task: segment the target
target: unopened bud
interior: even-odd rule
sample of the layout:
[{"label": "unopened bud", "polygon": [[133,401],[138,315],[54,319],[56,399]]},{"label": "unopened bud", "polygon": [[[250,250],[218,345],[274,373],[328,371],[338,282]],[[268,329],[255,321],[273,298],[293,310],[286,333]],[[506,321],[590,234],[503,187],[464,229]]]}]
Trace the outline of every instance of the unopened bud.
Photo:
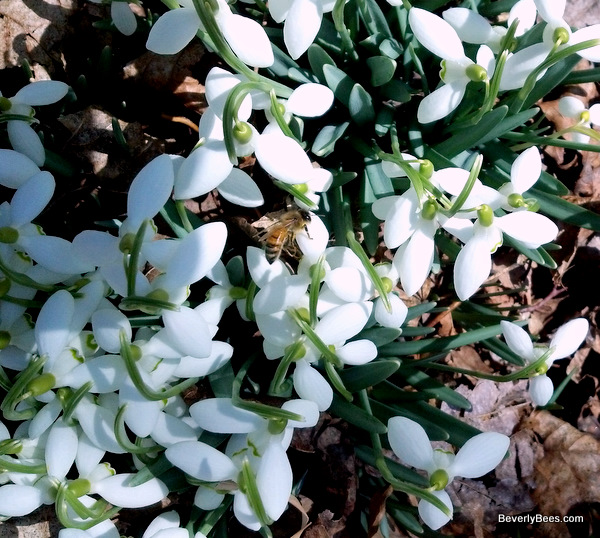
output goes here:
[{"label": "unopened bud", "polygon": [[421,213],[421,217],[426,220],[433,220],[436,215],[437,211],[437,203],[433,200],[427,200],[423,205]]},{"label": "unopened bud", "polygon": [[437,491],[441,491],[448,485],[449,481],[449,477],[447,473],[444,469],[438,469],[431,474],[430,479],[430,486]]},{"label": "unopened bud", "polygon": [[253,135],[253,132],[250,126],[247,122],[237,122],[233,129],[233,135],[236,140],[241,144],[247,144],[251,139]]},{"label": "unopened bud", "polygon": [[564,44],[568,42],[570,38],[570,37],[569,33],[567,29],[563,27],[560,27],[556,28],[553,34],[553,42],[559,44]]},{"label": "unopened bud", "polygon": [[419,171],[419,173],[426,179],[430,179],[432,176],[434,171],[434,167],[433,163],[429,160],[425,159],[420,162]]},{"label": "unopened bud", "polygon": [[483,82],[488,79],[488,75],[486,69],[481,66],[477,64],[471,64],[466,68],[465,72],[467,76],[471,81],[478,82]]},{"label": "unopened bud", "polygon": [[31,393],[32,396],[38,396],[47,392],[53,388],[56,383],[56,379],[54,375],[50,373],[44,373],[34,379],[29,383],[27,387],[27,391]]},{"label": "unopened bud", "polygon": [[511,193],[507,198],[508,203],[511,207],[516,208],[524,207],[525,203],[524,199],[522,195],[518,193]]},{"label": "unopened bud", "polygon": [[492,225],[494,217],[493,210],[489,205],[483,204],[477,210],[478,220],[481,225],[487,227]]},{"label": "unopened bud", "polygon": [[91,489],[91,485],[90,481],[84,478],[77,478],[69,483],[68,488],[69,492],[73,494],[74,496],[78,498],[89,493]]}]

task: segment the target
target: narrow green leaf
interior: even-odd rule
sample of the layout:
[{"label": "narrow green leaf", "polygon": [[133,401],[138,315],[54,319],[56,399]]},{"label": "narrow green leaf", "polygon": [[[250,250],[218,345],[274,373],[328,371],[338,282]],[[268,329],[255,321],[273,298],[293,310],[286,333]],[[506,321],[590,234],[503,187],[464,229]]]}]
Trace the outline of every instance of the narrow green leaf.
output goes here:
[{"label": "narrow green leaf", "polygon": [[368,58],[367,61],[371,74],[371,84],[376,87],[384,84],[388,82],[393,78],[397,64],[394,60],[384,56],[374,56]]},{"label": "narrow green leaf", "polygon": [[408,367],[402,369],[397,375],[402,378],[419,392],[426,394],[433,398],[443,401],[457,408],[468,410],[472,409],[471,403],[461,395],[428,375],[424,372]]},{"label": "narrow green leaf", "polygon": [[387,434],[387,428],[382,422],[359,407],[346,401],[338,396],[334,395],[333,403],[329,409],[331,413],[364,430],[370,433],[383,434]]},{"label": "narrow green leaf", "polygon": [[358,125],[362,125],[373,122],[375,118],[375,112],[372,99],[370,95],[360,84],[356,83],[352,89],[349,96],[348,107],[352,118]]},{"label": "narrow green leaf", "polygon": [[407,337],[424,336],[435,332],[437,330],[433,327],[419,326],[416,327],[408,326],[402,328],[402,336]]},{"label": "narrow green leaf", "polygon": [[[396,461],[386,458],[385,459],[386,464],[395,477],[400,480],[410,482],[422,487],[429,487],[429,481],[422,475],[411,469],[400,464]],[[376,467],[376,458],[375,453],[372,448],[362,445],[356,446],[356,453],[361,460],[370,465]]]},{"label": "narrow green leaf", "polygon": [[[413,319],[419,318],[419,317],[428,312],[429,312],[437,306],[437,302],[425,302],[414,306],[410,307],[409,306],[405,323]],[[404,330],[404,326],[402,329]]]},{"label": "narrow green leaf", "polygon": [[379,48],[381,54],[390,59],[394,60],[400,56],[403,51],[403,47],[394,39],[386,38],[380,43]]},{"label": "narrow green leaf", "polygon": [[392,328],[380,327],[375,327],[373,328],[365,329],[356,335],[352,340],[363,339],[367,339],[373,342],[378,347],[394,341],[397,337],[404,333],[404,329],[402,330]]},{"label": "narrow green leaf", "polygon": [[540,204],[542,212],[563,222],[596,231],[600,231],[600,214],[595,213],[577,205],[571,203],[555,195],[549,194],[535,188],[531,188],[529,192],[537,199]]},{"label": "narrow green leaf", "polygon": [[547,252],[546,252],[542,246],[537,249],[533,249],[526,246],[521,242],[504,234],[504,245],[512,247],[529,258],[530,260],[534,261],[540,265],[547,267],[553,270],[557,268],[557,264]]},{"label": "narrow green leaf", "polygon": [[388,133],[390,129],[393,124],[393,120],[395,111],[391,106],[383,105],[379,110],[376,117],[375,124],[375,132],[378,137],[383,137]]},{"label": "narrow green leaf", "polygon": [[380,94],[386,98],[402,103],[410,102],[411,96],[410,89],[405,83],[399,80],[394,79],[380,87]]},{"label": "narrow green leaf", "polygon": [[327,52],[321,47],[313,43],[309,48],[307,54],[309,63],[312,71],[322,84],[326,84],[326,79],[322,68],[326,65],[337,67],[335,62]]},{"label": "narrow green leaf", "polygon": [[600,82],[600,68],[591,68],[593,69],[588,69],[572,71],[563,81],[563,85],[576,84],[581,84],[593,82]]},{"label": "narrow green leaf", "polygon": [[524,360],[510,349],[507,344],[500,340],[496,338],[481,340],[480,344],[486,348],[499,356],[503,359],[509,362],[518,366],[524,366]]},{"label": "narrow green leaf", "polygon": [[350,99],[350,95],[355,85],[354,81],[340,69],[331,65],[323,65],[323,72],[327,86],[332,90],[336,98],[344,104],[344,105],[349,106]]},{"label": "narrow green leaf", "polygon": [[344,369],[340,372],[340,376],[346,387],[350,392],[356,392],[373,386],[384,381],[397,371],[401,363],[399,359],[393,360],[381,360],[373,361],[367,364]]},{"label": "narrow green leaf", "polygon": [[446,337],[426,339],[408,342],[394,342],[381,347],[379,351],[381,357],[392,356],[403,356],[427,353],[437,353],[446,352],[459,347],[476,343],[484,339],[499,335],[502,331],[500,324],[472,330],[457,335]]},{"label": "narrow green leaf", "polygon": [[387,424],[390,418],[397,416],[402,416],[418,422],[426,431],[430,440],[447,440],[449,436],[447,431],[437,425],[426,417],[422,417],[422,412],[418,408],[416,413],[407,402],[402,402],[402,406],[398,406],[391,404],[385,404],[374,399],[369,399],[372,411],[379,419],[382,423]]},{"label": "narrow green leaf", "polygon": [[376,34],[383,34],[385,37],[393,39],[393,35],[389,27],[386,19],[381,9],[375,1],[376,0],[364,0],[359,3],[360,14],[364,24],[371,35]]},{"label": "narrow green leaf", "polygon": [[323,157],[331,154],[334,150],[336,142],[343,136],[350,123],[345,121],[344,123],[337,125],[328,125],[322,128],[315,138],[312,148],[312,153],[319,157]]},{"label": "narrow green leaf", "polygon": [[394,194],[394,188],[391,180],[384,172],[380,161],[374,161],[366,157],[365,162],[365,171],[369,182],[374,194],[375,198],[380,198]]}]

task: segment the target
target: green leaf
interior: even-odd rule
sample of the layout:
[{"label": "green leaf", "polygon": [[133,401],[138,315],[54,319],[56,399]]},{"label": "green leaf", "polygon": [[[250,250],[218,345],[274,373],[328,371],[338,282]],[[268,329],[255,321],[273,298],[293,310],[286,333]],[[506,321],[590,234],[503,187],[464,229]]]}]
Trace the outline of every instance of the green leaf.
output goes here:
[{"label": "green leaf", "polygon": [[419,326],[416,327],[408,326],[402,328],[402,336],[407,337],[424,336],[435,332],[437,330],[433,327]]},{"label": "green leaf", "polygon": [[336,98],[344,104],[344,105],[349,106],[350,99],[350,95],[355,85],[354,81],[340,69],[331,65],[323,65],[323,72],[326,85],[332,90]]},{"label": "green leaf", "polygon": [[373,328],[365,329],[356,335],[352,340],[362,339],[366,339],[371,341],[378,347],[394,341],[398,337],[403,334],[404,330],[384,327],[375,327]]},{"label": "green leaf", "polygon": [[539,247],[538,249],[533,249],[526,246],[521,242],[509,236],[505,235],[503,241],[506,246],[510,246],[526,256],[531,260],[541,265],[553,270],[557,268],[557,265],[553,258],[545,251],[543,247]]},{"label": "green leaf", "polygon": [[345,121],[344,123],[337,125],[330,125],[323,127],[314,140],[312,148],[312,153],[320,157],[327,156],[333,152],[337,141],[343,136],[350,123]]},{"label": "green leaf", "polygon": [[[413,483],[422,487],[429,487],[429,481],[425,477],[413,470],[400,464],[397,462],[386,457],[385,459],[386,464],[395,477],[400,480]],[[377,466],[375,453],[372,448],[362,445],[356,446],[356,453],[361,460],[375,467]]]},{"label": "green leaf", "polygon": [[386,19],[382,11],[375,0],[364,0],[359,3],[360,14],[364,24],[370,35],[377,34],[382,34],[388,38],[393,39],[393,35],[390,29]]},{"label": "green leaf", "polygon": [[394,79],[380,87],[380,93],[385,97],[394,101],[405,103],[411,100],[411,94],[408,86],[403,82],[399,80]]},{"label": "green leaf", "polygon": [[380,357],[391,356],[403,356],[427,353],[437,353],[446,352],[459,347],[476,343],[484,339],[499,335],[503,332],[499,323],[492,326],[471,330],[457,335],[446,337],[426,339],[408,342],[396,342],[385,345],[379,349]]},{"label": "green leaf", "polygon": [[581,84],[593,82],[600,82],[600,68],[591,68],[593,69],[588,69],[573,71],[563,80],[563,85],[577,84]]},{"label": "green leaf", "polygon": [[373,122],[375,118],[375,112],[371,96],[360,84],[356,83],[352,89],[349,96],[348,107],[352,118],[358,125],[362,125]]},{"label": "green leaf", "polygon": [[509,362],[518,366],[524,366],[524,360],[510,349],[507,344],[500,340],[496,338],[481,340],[480,344],[486,348],[499,356],[505,360]]},{"label": "green leaf", "polygon": [[294,81],[302,84],[307,83],[312,83],[319,82],[317,77],[313,75],[310,71],[295,67],[293,67],[288,70],[287,77]]},{"label": "green leaf", "polygon": [[389,38],[385,38],[379,45],[379,49],[382,55],[392,60],[394,60],[401,55],[403,51],[403,47],[394,39]]},{"label": "green leaf", "polygon": [[391,106],[383,105],[379,110],[376,117],[375,124],[375,132],[378,137],[382,137],[386,135],[390,129],[393,124],[394,115],[395,111]]},{"label": "green leaf", "polygon": [[340,376],[346,387],[350,392],[356,392],[373,386],[384,381],[398,370],[401,362],[398,358],[394,360],[376,360],[364,365],[356,366],[344,369],[340,372]]},{"label": "green leaf", "polygon": [[361,408],[344,400],[337,395],[334,395],[333,403],[329,409],[331,413],[364,430],[370,433],[383,434],[387,434],[387,427],[379,420],[375,417],[371,415]]},{"label": "green leaf", "polygon": [[368,158],[365,158],[365,171],[374,194],[375,198],[379,198],[392,195],[394,194],[394,188],[391,180],[384,172],[380,161],[375,162]]},{"label": "green leaf", "polygon": [[326,79],[322,68],[326,65],[337,67],[335,62],[327,52],[321,47],[313,43],[309,48],[307,54],[309,63],[312,70],[321,83],[326,84]]},{"label": "green leaf", "polygon": [[[424,314],[429,312],[437,306],[437,302],[425,302],[415,306],[409,307],[407,313],[405,323],[413,319],[418,318]],[[404,326],[402,329],[404,330]]]},{"label": "green leaf", "polygon": [[300,66],[278,47],[272,43],[272,45],[274,56],[274,63],[267,70],[277,77],[284,78],[288,76],[288,71],[292,68],[299,68]]},{"label": "green leaf", "polygon": [[388,82],[393,78],[397,64],[394,60],[384,56],[374,56],[367,59],[367,64],[371,72],[371,84],[376,87],[384,84]]},{"label": "green leaf", "polygon": [[368,178],[368,172],[365,170],[361,184],[359,199],[359,213],[360,225],[363,232],[363,244],[368,253],[374,254],[379,244],[379,239],[380,223],[373,213],[371,208],[373,203],[376,199],[372,186]]},{"label": "green leaf", "polygon": [[600,231],[600,215],[577,205],[571,203],[555,195],[549,194],[535,188],[528,190],[537,199],[540,204],[542,212],[563,222],[596,231]]},{"label": "green leaf", "polygon": [[398,376],[404,379],[406,383],[415,388],[418,392],[426,394],[431,398],[440,400],[460,409],[471,410],[472,406],[468,400],[450,388],[431,377],[424,372],[408,367],[407,367],[398,372]]}]

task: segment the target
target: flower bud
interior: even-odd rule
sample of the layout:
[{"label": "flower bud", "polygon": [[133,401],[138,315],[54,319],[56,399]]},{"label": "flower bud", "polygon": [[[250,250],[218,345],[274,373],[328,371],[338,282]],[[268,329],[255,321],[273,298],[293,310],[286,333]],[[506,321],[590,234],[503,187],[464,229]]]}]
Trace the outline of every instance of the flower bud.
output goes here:
[{"label": "flower bud", "polygon": [[306,347],[302,343],[297,341],[291,344],[285,348],[285,354],[292,353],[289,357],[291,361],[295,362],[303,358],[306,354]]},{"label": "flower bud", "polygon": [[13,244],[17,242],[19,238],[19,233],[16,229],[9,226],[5,226],[0,228],[0,243]]},{"label": "flower bud", "polygon": [[386,294],[390,293],[393,289],[393,283],[391,279],[387,277],[382,277],[381,279],[383,286],[383,290]]},{"label": "flower bud", "polygon": [[590,113],[588,109],[584,110],[580,113],[580,121],[586,123],[590,122]]},{"label": "flower bud", "polygon": [[449,482],[449,477],[447,473],[444,469],[439,469],[435,471],[430,475],[430,485],[434,490],[439,491],[443,490],[447,486]]},{"label": "flower bud", "polygon": [[298,184],[294,185],[294,189],[300,194],[305,194],[310,190],[307,184],[305,183],[300,183],[302,184]]},{"label": "flower bud", "polygon": [[556,28],[553,34],[553,42],[556,44],[564,44],[568,42],[570,38],[569,33],[566,29],[562,27],[557,27],[559,28]]},{"label": "flower bud", "polygon": [[78,498],[89,493],[91,489],[91,485],[90,481],[84,478],[77,478],[69,483],[68,488],[69,492],[74,495]]},{"label": "flower bud", "polygon": [[433,163],[429,160],[428,159],[424,159],[420,161],[419,172],[425,179],[430,179],[432,176],[434,171],[434,167]]},{"label": "flower bud", "polygon": [[467,76],[471,81],[478,82],[483,82],[488,79],[488,75],[486,69],[481,66],[477,64],[471,64],[466,68],[465,72]]},{"label": "flower bud", "polygon": [[130,344],[129,347],[130,354],[133,360],[137,361],[141,359],[143,355],[142,349],[138,346],[134,344]]},{"label": "flower bud", "polygon": [[427,200],[423,205],[421,213],[421,217],[426,220],[433,220],[437,212],[437,203],[433,200]]},{"label": "flower bud", "polygon": [[492,225],[494,217],[493,211],[491,207],[487,204],[483,204],[477,209],[477,213],[480,224],[487,227]]},{"label": "flower bud", "polygon": [[298,308],[296,311],[297,315],[304,321],[307,323],[310,323],[310,314],[307,308]]},{"label": "flower bud", "polygon": [[56,383],[56,379],[54,375],[50,373],[44,373],[39,376],[31,381],[27,386],[27,391],[31,393],[32,396],[38,396],[47,392],[53,388]]},{"label": "flower bud", "polygon": [[309,274],[311,278],[312,279],[317,268],[318,267],[320,268],[319,277],[319,281],[323,280],[326,276],[326,272],[322,264],[315,264],[311,266],[309,270]]},{"label": "flower bud", "polygon": [[522,195],[518,193],[511,193],[507,198],[508,203],[511,207],[516,208],[524,207],[525,203],[524,199]]},{"label": "flower bud", "polygon": [[253,131],[247,122],[237,122],[233,129],[233,135],[236,140],[241,144],[247,144],[251,139],[253,135]]},{"label": "flower bud", "polygon": [[276,107],[271,107],[272,113],[275,117],[277,115],[284,116],[286,111],[285,106],[283,103],[277,102],[275,106]]}]

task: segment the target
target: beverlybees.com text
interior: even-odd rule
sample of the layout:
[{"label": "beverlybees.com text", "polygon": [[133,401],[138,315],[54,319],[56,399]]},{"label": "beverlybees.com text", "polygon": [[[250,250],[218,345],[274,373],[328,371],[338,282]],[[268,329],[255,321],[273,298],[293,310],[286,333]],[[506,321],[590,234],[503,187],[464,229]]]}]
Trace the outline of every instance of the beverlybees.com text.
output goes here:
[{"label": "beverlybees.com text", "polygon": [[514,515],[509,515],[499,514],[498,519],[498,523],[524,523],[529,524],[538,523],[581,523],[584,519],[582,515],[574,516],[565,516],[553,515],[553,516],[538,514]]}]

